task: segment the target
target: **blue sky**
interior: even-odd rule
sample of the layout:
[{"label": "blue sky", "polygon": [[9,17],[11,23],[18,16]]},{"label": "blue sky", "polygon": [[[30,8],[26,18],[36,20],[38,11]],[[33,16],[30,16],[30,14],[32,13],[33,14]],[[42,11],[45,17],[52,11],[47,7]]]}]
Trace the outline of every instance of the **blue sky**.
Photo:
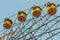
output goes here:
[{"label": "blue sky", "polygon": [[[39,6],[43,5],[48,2],[52,2],[56,4],[59,4],[60,2],[60,0],[0,0],[0,23],[3,19],[4,21],[4,18],[8,17],[16,13],[20,10],[28,9],[29,8],[34,5],[39,5]],[[58,10],[57,15],[60,15],[59,13],[60,13],[59,11],[60,9],[59,7]],[[3,28],[1,23],[0,26],[1,24],[0,29],[1,31]],[[55,38],[55,40],[59,40],[59,38]]]}]

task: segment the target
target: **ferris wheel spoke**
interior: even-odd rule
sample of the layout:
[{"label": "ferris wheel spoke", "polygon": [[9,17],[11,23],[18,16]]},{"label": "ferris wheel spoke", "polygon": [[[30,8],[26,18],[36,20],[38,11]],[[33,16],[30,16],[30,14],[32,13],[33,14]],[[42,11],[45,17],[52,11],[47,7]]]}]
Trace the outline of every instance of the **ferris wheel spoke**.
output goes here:
[{"label": "ferris wheel spoke", "polygon": [[19,32],[17,32],[17,33],[13,38],[24,28],[25,28],[25,26],[34,18],[31,19],[21,28]]},{"label": "ferris wheel spoke", "polygon": [[[20,34],[19,35],[19,36],[24,33],[24,32],[28,30],[34,25],[41,20],[42,20],[42,18],[43,18],[47,15],[44,16],[40,19],[30,27]],[[16,36],[16,38],[17,38],[17,37]]]},{"label": "ferris wheel spoke", "polygon": [[[52,20],[51,20],[48,22],[42,25],[36,29],[35,29],[32,31],[30,32],[32,32],[39,29],[40,28],[46,24],[56,19],[57,18],[59,18],[60,16],[57,17]],[[25,36],[29,34],[28,32]],[[23,35],[21,38],[24,37]],[[20,38],[19,37],[19,39],[20,39]]]}]

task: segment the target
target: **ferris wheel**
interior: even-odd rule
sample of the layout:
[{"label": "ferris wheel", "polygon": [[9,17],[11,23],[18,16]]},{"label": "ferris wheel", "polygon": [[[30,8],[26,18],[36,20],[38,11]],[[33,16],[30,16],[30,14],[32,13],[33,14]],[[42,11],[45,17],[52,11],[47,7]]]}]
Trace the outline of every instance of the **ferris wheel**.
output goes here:
[{"label": "ferris wheel", "polygon": [[[57,25],[60,25],[59,22],[60,24],[60,16],[56,16],[56,15],[58,11],[57,9],[60,5],[60,4],[56,4],[51,2],[47,2],[47,3],[41,6],[37,5],[33,5],[33,6],[25,10],[19,10],[16,14],[12,15],[11,16],[6,18],[1,22],[4,29],[0,31],[0,40],[51,40],[49,39],[53,40],[52,36],[53,37],[56,35],[60,36],[58,34],[60,33],[59,29],[60,31],[60,27]],[[46,12],[46,14],[43,9],[45,8]],[[12,18],[13,16],[14,18],[14,20],[12,20]],[[28,17],[29,15],[29,19]],[[15,16],[16,17],[14,17],[14,16]],[[2,24],[2,22],[3,22],[3,23]],[[57,26],[58,26],[58,27],[57,28]]]}]

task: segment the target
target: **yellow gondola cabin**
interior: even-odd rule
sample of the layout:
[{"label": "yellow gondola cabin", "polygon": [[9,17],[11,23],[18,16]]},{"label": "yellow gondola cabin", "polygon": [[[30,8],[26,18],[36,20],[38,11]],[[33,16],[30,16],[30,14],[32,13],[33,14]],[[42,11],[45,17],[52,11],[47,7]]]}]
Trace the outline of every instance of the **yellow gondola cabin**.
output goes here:
[{"label": "yellow gondola cabin", "polygon": [[32,13],[34,17],[39,17],[41,14],[42,9],[38,6],[36,6],[32,8]]},{"label": "yellow gondola cabin", "polygon": [[8,18],[7,17],[4,21],[3,26],[5,29],[10,29],[12,26],[12,20]]},{"label": "yellow gondola cabin", "polygon": [[53,3],[49,3],[46,8],[48,14],[51,16],[55,14],[56,14],[57,10],[57,8],[55,4]]},{"label": "yellow gondola cabin", "polygon": [[23,11],[19,12],[18,13],[18,21],[22,22],[26,20],[26,18],[27,14]]}]

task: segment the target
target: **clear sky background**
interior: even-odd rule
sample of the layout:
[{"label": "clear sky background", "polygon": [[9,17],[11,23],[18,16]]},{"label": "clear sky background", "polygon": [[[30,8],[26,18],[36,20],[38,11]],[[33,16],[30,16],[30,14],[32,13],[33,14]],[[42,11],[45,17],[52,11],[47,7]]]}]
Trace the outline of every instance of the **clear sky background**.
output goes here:
[{"label": "clear sky background", "polygon": [[[60,4],[60,0],[0,0],[0,23],[3,19],[4,21],[4,18],[8,17],[16,13],[20,10],[28,9],[29,8],[33,5],[40,5],[40,6],[48,2],[52,2],[56,4]],[[57,15],[58,15],[60,15],[60,14],[59,14],[58,13],[60,13],[60,9],[59,7],[58,9]],[[56,37],[58,38],[55,37],[54,40],[60,40],[59,38],[60,38],[60,37]],[[0,26],[0,30],[4,29],[3,28],[1,23]]]}]

